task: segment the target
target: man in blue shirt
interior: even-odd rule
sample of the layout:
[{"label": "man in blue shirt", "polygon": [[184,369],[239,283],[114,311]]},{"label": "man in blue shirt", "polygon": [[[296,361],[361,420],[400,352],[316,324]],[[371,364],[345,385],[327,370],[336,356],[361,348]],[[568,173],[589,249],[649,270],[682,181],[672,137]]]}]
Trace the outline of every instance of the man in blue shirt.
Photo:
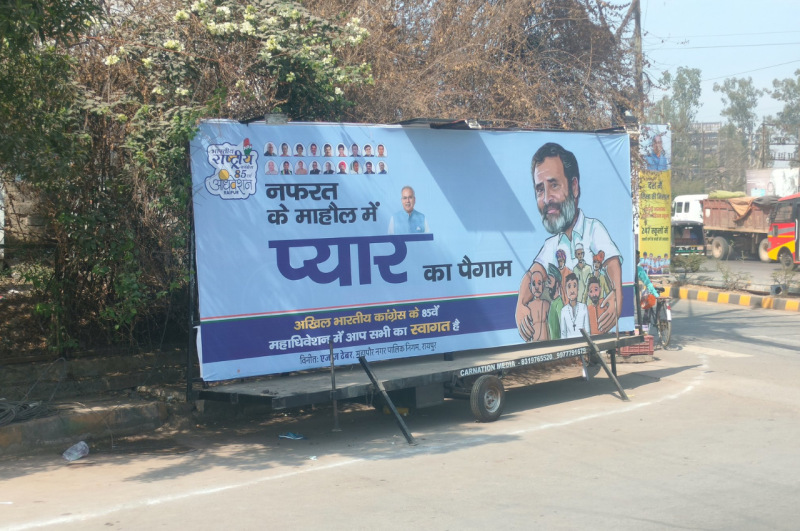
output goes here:
[{"label": "man in blue shirt", "polygon": [[645,157],[646,161],[647,169],[653,171],[667,171],[669,168],[669,162],[663,147],[663,141],[661,135],[657,135],[652,139],[651,152]]},{"label": "man in blue shirt", "polygon": [[415,203],[415,193],[412,187],[407,186],[402,189],[402,198],[403,210],[395,213],[390,220],[388,231],[389,234],[412,234],[431,233],[427,223],[425,215],[414,209]]}]

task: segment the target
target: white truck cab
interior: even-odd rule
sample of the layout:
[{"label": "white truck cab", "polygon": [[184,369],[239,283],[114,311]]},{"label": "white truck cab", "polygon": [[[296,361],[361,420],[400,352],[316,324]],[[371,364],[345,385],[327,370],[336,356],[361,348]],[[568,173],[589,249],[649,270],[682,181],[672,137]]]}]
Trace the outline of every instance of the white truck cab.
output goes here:
[{"label": "white truck cab", "polygon": [[708,194],[696,194],[694,195],[684,195],[675,197],[672,204],[672,222],[693,222],[703,224],[703,214],[701,201],[708,198]]}]

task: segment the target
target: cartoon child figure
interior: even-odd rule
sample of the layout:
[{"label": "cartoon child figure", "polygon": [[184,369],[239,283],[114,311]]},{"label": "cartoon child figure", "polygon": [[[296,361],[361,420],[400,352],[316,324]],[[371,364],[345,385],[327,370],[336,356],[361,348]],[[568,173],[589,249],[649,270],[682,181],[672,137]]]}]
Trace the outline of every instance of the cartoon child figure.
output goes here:
[{"label": "cartoon child figure", "polygon": [[575,258],[578,262],[573,269],[573,273],[575,273],[579,281],[578,292],[578,301],[586,304],[586,290],[589,278],[590,278],[592,269],[590,265],[585,262],[585,251],[582,243],[577,243],[575,247]]},{"label": "cartoon child figure", "polygon": [[562,308],[560,318],[560,324],[561,338],[567,338],[582,337],[581,330],[590,330],[590,324],[586,305],[578,301],[578,281],[577,277],[574,273],[570,273],[566,278],[564,284],[568,303]]},{"label": "cartoon child figure", "polygon": [[599,280],[601,291],[601,298],[605,298],[611,291],[610,281],[606,272],[603,266],[605,255],[604,251],[600,250],[593,258],[593,275]]},{"label": "cartoon child figure", "polygon": [[560,338],[561,334],[560,325],[561,311],[564,307],[564,300],[561,296],[562,290],[561,288],[562,280],[561,274],[556,266],[552,264],[548,264],[548,273],[547,286],[549,289],[549,294],[551,301],[548,317],[549,337],[555,339]]},{"label": "cartoon child figure", "polygon": [[[558,249],[556,252],[556,257],[560,274],[562,279],[566,279],[567,276],[573,272],[566,266],[566,252],[562,249]],[[561,284],[562,292],[561,294],[562,300],[567,300],[566,291],[566,287],[564,283]]]},{"label": "cartoon child figure", "polygon": [[537,271],[531,275],[531,290],[534,298],[527,304],[530,311],[530,317],[534,332],[534,336],[532,341],[541,341],[549,339],[549,334],[548,315],[550,307],[550,302],[542,299],[545,280],[541,272]]},{"label": "cartoon child figure", "polygon": [[587,287],[588,301],[588,311],[590,331],[591,335],[601,334],[598,323],[599,317],[608,309],[601,306],[601,290],[600,283],[597,277],[592,276],[589,279]]}]

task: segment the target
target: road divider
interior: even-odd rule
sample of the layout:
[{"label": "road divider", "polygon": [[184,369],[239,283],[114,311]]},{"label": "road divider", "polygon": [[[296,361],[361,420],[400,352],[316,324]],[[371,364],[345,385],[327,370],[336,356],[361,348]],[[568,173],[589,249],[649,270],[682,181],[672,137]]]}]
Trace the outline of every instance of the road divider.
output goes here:
[{"label": "road divider", "polygon": [[751,295],[746,294],[689,289],[674,286],[669,289],[671,297],[679,299],[695,300],[707,302],[730,304],[755,308],[773,309],[798,312],[800,309],[800,300]]}]

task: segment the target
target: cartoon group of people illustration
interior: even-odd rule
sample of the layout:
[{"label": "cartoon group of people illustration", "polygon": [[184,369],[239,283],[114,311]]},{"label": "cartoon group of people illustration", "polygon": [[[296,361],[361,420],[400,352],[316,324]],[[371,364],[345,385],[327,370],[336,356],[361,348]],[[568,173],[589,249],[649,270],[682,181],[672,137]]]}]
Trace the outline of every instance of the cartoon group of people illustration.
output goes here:
[{"label": "cartoon group of people illustration", "polygon": [[670,261],[669,254],[665,253],[662,258],[662,255],[654,256],[653,252],[649,253],[643,252],[641,256],[640,263],[639,265],[644,268],[648,275],[669,274]]},{"label": "cartoon group of people illustration", "polygon": [[576,337],[581,337],[581,328],[592,334],[607,333],[616,326],[622,307],[621,254],[600,220],[586,217],[578,205],[580,194],[580,175],[577,160],[574,155],[558,144],[546,143],[537,150],[532,161],[532,175],[537,205],[544,227],[552,236],[545,241],[531,266],[521,280],[515,317],[520,336],[527,342]]},{"label": "cartoon group of people illustration", "polygon": [[[388,164],[383,160],[376,161],[368,160],[313,161],[299,160],[293,164],[289,160],[277,161],[268,159],[265,171],[266,175],[315,175],[319,174],[328,175],[353,175],[357,174],[370,175],[383,175],[388,174]],[[329,143],[323,144],[321,151],[317,143],[310,143],[307,150],[303,143],[296,143],[293,148],[286,142],[280,143],[279,150],[274,142],[267,142],[264,148],[264,157],[297,157],[310,158],[321,157],[330,158],[334,157],[367,159],[372,158],[383,158],[387,156],[387,150],[383,144],[378,144],[375,150],[371,144],[358,145],[354,143],[348,148],[344,143],[339,143],[334,153],[333,145]]]},{"label": "cartoon group of people illustration", "polygon": [[558,266],[548,263],[546,279],[538,268],[530,274],[530,288],[533,298],[527,305],[534,331],[531,341],[538,341],[574,337],[580,337],[580,330],[584,329],[592,334],[601,334],[600,319],[609,307],[601,305],[601,301],[607,298],[611,292],[611,282],[603,265],[605,254],[601,249],[593,258],[591,266],[585,262],[583,245],[577,244],[576,251],[578,262],[573,271],[566,267],[566,251],[559,249],[557,253]]}]

